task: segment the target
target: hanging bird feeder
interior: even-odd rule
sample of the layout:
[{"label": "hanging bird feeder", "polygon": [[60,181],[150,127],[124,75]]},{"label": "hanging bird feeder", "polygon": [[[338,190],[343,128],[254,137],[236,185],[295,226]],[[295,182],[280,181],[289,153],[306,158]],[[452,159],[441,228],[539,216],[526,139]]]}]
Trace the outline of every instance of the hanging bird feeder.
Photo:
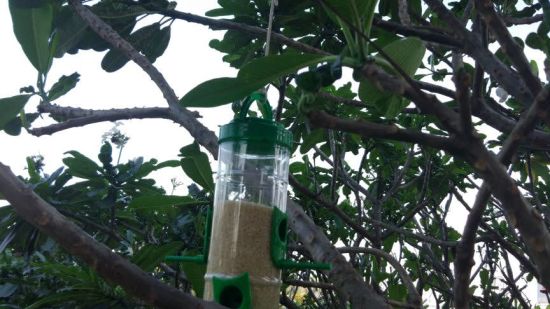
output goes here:
[{"label": "hanging bird feeder", "polygon": [[[221,127],[219,138],[219,163],[214,201],[214,208],[209,255],[205,283],[205,297],[232,308],[278,308],[281,281],[280,277],[282,268],[318,268],[327,269],[330,265],[311,263],[298,263],[286,260],[287,228],[286,207],[289,157],[292,146],[292,135],[280,124],[273,121],[271,109],[263,93],[256,93],[244,100],[240,113],[232,122]],[[247,118],[249,107],[256,100],[265,118]]]},{"label": "hanging bird feeder", "polygon": [[[271,109],[263,93],[255,93],[243,101],[242,108],[234,120],[220,128],[219,143],[218,167],[212,219],[205,233],[205,254],[197,257],[166,257],[170,260],[208,263],[205,278],[204,298],[232,308],[245,309],[261,309],[278,308],[281,283],[281,269],[287,268],[302,269],[330,269],[330,265],[321,263],[304,263],[286,260],[287,242],[287,222],[286,209],[289,157],[292,146],[292,134],[280,124],[273,121]],[[247,117],[250,106],[256,100],[265,118],[255,118]]]}]

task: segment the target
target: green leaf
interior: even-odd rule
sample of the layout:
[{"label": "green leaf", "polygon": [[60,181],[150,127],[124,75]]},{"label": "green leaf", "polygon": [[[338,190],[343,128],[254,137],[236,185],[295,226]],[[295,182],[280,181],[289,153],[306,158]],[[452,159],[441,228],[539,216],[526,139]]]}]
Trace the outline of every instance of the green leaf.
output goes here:
[{"label": "green leaf", "polygon": [[48,100],[53,101],[67,93],[75,87],[79,80],[80,75],[76,72],[68,76],[64,75],[60,77],[58,81],[53,85],[48,93]]},{"label": "green leaf", "polygon": [[405,286],[404,285],[396,284],[390,284],[388,287],[388,294],[389,298],[395,300],[400,301],[405,299],[407,294],[407,290]]},{"label": "green leaf", "polygon": [[73,157],[67,157],[62,160],[69,168],[68,172],[73,176],[88,179],[96,178],[99,174],[100,167],[92,160],[87,157],[76,151],[69,151],[64,154],[69,154]]},{"label": "green leaf", "polygon": [[224,8],[217,8],[207,11],[205,14],[205,16],[212,17],[216,17],[232,15],[232,13],[231,11]]},{"label": "green leaf", "polygon": [[201,83],[186,94],[180,101],[181,104],[186,107],[214,107],[242,99],[254,91],[260,88],[253,84],[248,84],[235,78],[223,77],[214,79]]},{"label": "green leaf", "polygon": [[141,41],[144,42],[140,45],[140,49],[144,54],[151,62],[155,62],[157,58],[163,54],[167,47],[169,43],[171,35],[171,27],[166,27],[158,31],[153,32],[150,38]]},{"label": "green leaf", "polygon": [[18,115],[25,105],[31,96],[32,95],[18,95],[12,97],[0,99],[0,130],[3,130],[6,125]]},{"label": "green leaf", "polygon": [[256,59],[243,66],[240,70],[237,77],[240,80],[255,84],[259,85],[255,88],[259,88],[283,76],[293,73],[302,68],[322,62],[335,60],[337,56],[332,56],[308,54],[300,54],[286,53],[288,54],[277,55],[273,55]]},{"label": "green leaf", "polygon": [[197,296],[197,297],[201,298],[203,297],[205,280],[204,282],[204,276],[206,272],[206,264],[200,264],[189,262],[182,262],[181,265],[185,274]]},{"label": "green leaf", "polygon": [[[424,43],[420,39],[413,37],[407,37],[407,38],[393,42],[385,46],[382,50],[409,76],[413,75],[421,64],[426,50]],[[375,56],[384,59],[380,55]]]},{"label": "green leaf", "polygon": [[[155,62],[158,57],[163,54],[168,45],[170,37],[170,27],[166,27],[161,30],[160,27],[160,23],[155,23],[139,29],[129,36],[128,40],[134,47],[145,55],[151,62]],[[108,72],[113,72],[118,70],[124,66],[129,61],[128,57],[121,52],[115,49],[110,49],[103,59],[101,65],[104,70]]]},{"label": "green leaf", "polygon": [[130,202],[129,207],[135,209],[143,209],[160,210],[167,207],[176,206],[195,205],[200,202],[188,196],[157,195],[148,195],[144,196],[135,198]]},{"label": "green leaf", "polygon": [[529,63],[532,73],[536,76],[538,76],[539,72],[539,70],[537,62],[535,60],[531,60]]},{"label": "green leaf", "polygon": [[379,109],[384,115],[384,117],[388,118],[388,119],[396,117],[401,111],[401,110],[409,104],[409,101],[403,98],[396,95],[392,95],[387,99],[385,103],[379,104],[379,108],[381,104],[381,106],[385,107],[381,109]]},{"label": "green leaf", "polygon": [[301,143],[300,149],[300,153],[304,154],[305,153],[306,153],[317,144],[325,140],[325,129],[315,129],[310,133],[306,135],[304,135],[302,145]]},{"label": "green leaf", "polygon": [[0,284],[0,298],[7,298],[9,297],[17,290],[18,286],[14,284],[10,283],[3,283],[5,284]]},{"label": "green leaf", "polygon": [[182,156],[181,163],[182,168],[186,174],[188,176],[195,182],[205,189],[212,192],[214,191],[214,184],[212,174],[212,172],[208,158],[208,157],[205,153],[201,152],[198,143],[195,142],[191,144],[180,149],[180,156]]},{"label": "green leaf", "polygon": [[132,258],[131,261],[142,269],[146,272],[151,272],[164,260],[165,256],[169,255],[173,255],[177,253],[182,247],[184,243],[176,241],[162,245],[146,245],[139,250]]},{"label": "green leaf", "polygon": [[489,283],[489,271],[485,269],[483,269],[480,271],[480,275],[481,285],[483,286],[487,286]]},{"label": "green leaf", "polygon": [[372,25],[373,20],[376,7],[377,7],[378,1],[379,0],[358,0],[357,3],[358,8],[360,16],[364,16],[364,33],[369,36]]},{"label": "green leaf", "polygon": [[321,62],[325,61],[334,60],[336,56],[330,56],[303,54],[284,54],[265,57],[254,60],[242,67],[238,74],[237,78],[230,78],[224,77],[211,80],[202,83],[191,90],[179,102],[186,107],[214,107],[242,99],[254,91],[281,77],[294,72],[301,68]]},{"label": "green leaf", "polygon": [[39,170],[36,165],[35,162],[32,157],[27,157],[26,159],[27,165],[27,169],[29,176],[29,182],[33,184],[34,184],[38,183],[41,179],[40,175]]},{"label": "green leaf", "polygon": [[52,29],[53,13],[53,8],[49,2],[45,1],[38,7],[32,8],[24,8],[16,4],[14,0],[10,0],[9,7],[12,19],[14,33],[28,59],[39,72],[43,73],[47,72],[50,66],[51,62],[49,41]]},{"label": "green leaf", "polygon": [[73,289],[66,291],[61,291],[54,294],[47,295],[35,302],[24,308],[27,309],[31,309],[40,308],[47,304],[55,304],[57,308],[61,305],[71,304],[76,301],[84,303],[103,302],[107,299],[108,295],[104,294],[98,287],[94,289],[91,287],[87,288],[77,289]]},{"label": "green leaf", "polygon": [[155,159],[151,159],[151,160],[142,164],[139,169],[134,175],[135,178],[142,178],[146,176],[152,172],[166,167],[179,167],[180,165],[180,161],[178,160],[170,160],[162,162],[157,164],[157,160]]},{"label": "green leaf", "polygon": [[112,147],[110,143],[108,142],[104,142],[100,149],[100,154],[99,152],[98,158],[105,168],[106,167],[111,166],[112,158]]},{"label": "green leaf", "polygon": [[526,45],[534,49],[544,50],[545,46],[544,40],[537,34],[533,32],[531,33],[529,33],[525,41]]},{"label": "green leaf", "polygon": [[[369,81],[367,80],[361,80],[359,85],[358,94],[359,98],[368,105],[376,107],[380,105],[382,100],[386,101],[390,99],[392,95],[391,93],[382,90],[378,88]],[[382,107],[379,111],[384,109]],[[383,110],[381,113],[384,114]]]},{"label": "green leaf", "polygon": [[73,12],[70,6],[63,6],[56,15],[54,20],[56,36],[58,41],[54,56],[59,58],[63,56],[66,52],[75,53],[78,49],[75,50],[75,48],[86,33],[87,25],[78,15]]},{"label": "green leaf", "polygon": [[[425,51],[425,47],[422,41],[416,38],[411,37],[391,42],[382,49],[407,75],[412,76],[421,64]],[[394,117],[409,103],[392,94],[379,89],[368,80],[361,80],[359,88],[359,96],[362,101],[377,108],[380,112],[388,117]],[[388,63],[382,56],[378,55],[376,57],[381,64]],[[395,74],[395,70],[390,66],[386,65],[384,69]]]},{"label": "green leaf", "polygon": [[188,176],[195,182],[206,190],[212,192],[214,189],[214,185],[212,177],[212,172],[210,168],[207,168],[209,165],[208,159],[206,155],[201,155],[196,157],[190,158],[182,158],[180,162],[183,170],[187,176]]}]

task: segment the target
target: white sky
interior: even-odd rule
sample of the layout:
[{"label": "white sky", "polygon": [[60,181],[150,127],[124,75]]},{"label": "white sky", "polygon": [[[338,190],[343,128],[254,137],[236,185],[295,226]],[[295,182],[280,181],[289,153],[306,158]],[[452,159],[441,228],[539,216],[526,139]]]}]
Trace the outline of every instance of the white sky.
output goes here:
[{"label": "white sky", "polygon": [[[76,88],[54,103],[66,106],[100,109],[155,106],[166,107],[167,103],[160,92],[149,78],[138,66],[131,62],[115,73],[107,73],[101,69],[101,61],[105,52],[80,51],[75,55],[66,54],[63,58],[55,59],[48,77],[47,89],[61,76],[78,72],[81,76]],[[155,62],[155,66],[162,72],[179,97],[201,82],[217,77],[226,76],[234,76],[236,72],[221,60],[222,54],[210,48],[208,44],[211,39],[220,38],[224,32],[211,30],[204,26],[177,20],[172,25],[170,43],[165,53]],[[114,126],[110,121],[67,130],[49,136],[35,137],[24,132],[15,138],[0,131],[0,162],[10,166],[16,174],[24,174],[25,156],[41,154],[45,157],[46,172],[51,172],[62,165],[63,153],[70,150],[77,150],[96,161],[101,143],[101,135]],[[124,121],[121,130],[131,137],[123,152],[121,162],[142,155],[145,159],[156,158],[162,160],[177,159],[179,148],[193,141],[185,129],[167,119]],[[0,98],[17,95],[22,86],[35,85],[37,73],[22,51],[13,33],[7,1],[0,1],[0,40],[3,54],[0,58]],[[198,110],[203,116],[202,122],[217,133],[217,126],[228,122],[233,117],[229,106],[213,109],[202,109]],[[178,10],[204,15],[205,11],[217,7],[216,0],[184,1],[178,0]],[[171,189],[169,178],[177,177],[180,181],[185,177],[180,169],[164,169],[160,182],[167,190]],[[37,98],[27,103],[26,112],[36,112]],[[161,17],[150,17],[144,23],[156,21]],[[50,123],[49,117],[43,117]]]}]

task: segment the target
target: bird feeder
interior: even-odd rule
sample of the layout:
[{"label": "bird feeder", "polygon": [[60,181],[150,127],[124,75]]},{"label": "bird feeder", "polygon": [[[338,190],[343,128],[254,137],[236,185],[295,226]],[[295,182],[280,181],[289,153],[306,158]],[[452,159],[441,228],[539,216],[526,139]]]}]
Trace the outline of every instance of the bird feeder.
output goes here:
[{"label": "bird feeder", "polygon": [[[242,108],[234,120],[220,128],[219,141],[218,167],[210,234],[206,233],[205,249],[209,252],[194,261],[208,263],[205,278],[204,298],[231,308],[246,309],[263,309],[278,308],[281,283],[281,268],[316,269],[329,269],[331,265],[318,263],[302,263],[286,260],[287,238],[287,222],[286,209],[289,157],[292,146],[292,134],[273,119],[271,109],[263,93],[255,93],[243,101]],[[248,117],[248,110],[254,101],[258,102],[263,118]],[[194,257],[169,257],[169,259],[191,261]]]},{"label": "bird feeder", "polygon": [[[280,224],[280,229],[273,236],[273,223],[274,213],[284,214],[286,209],[289,158],[292,142],[292,135],[280,124],[273,121],[269,105],[262,94],[256,94],[244,101],[241,111],[234,120],[220,128],[218,166],[209,256],[205,278],[205,298],[233,308],[278,308],[281,281],[280,276],[281,270],[273,263],[271,245],[274,236],[286,242],[286,220]],[[253,118],[247,117],[249,107],[256,98],[261,105],[261,110],[265,113],[264,118]]]}]

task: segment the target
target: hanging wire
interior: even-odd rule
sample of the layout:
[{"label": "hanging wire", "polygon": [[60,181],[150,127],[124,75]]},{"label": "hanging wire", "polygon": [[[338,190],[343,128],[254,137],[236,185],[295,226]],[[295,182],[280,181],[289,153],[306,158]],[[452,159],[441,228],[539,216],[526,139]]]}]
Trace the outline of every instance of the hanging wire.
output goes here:
[{"label": "hanging wire", "polygon": [[266,40],[266,44],[264,54],[266,56],[268,56],[270,52],[270,43],[272,30],[272,26],[274,17],[274,12],[275,6],[279,5],[278,4],[278,0],[271,0],[270,10],[269,14],[268,23],[267,33]]},{"label": "hanging wire", "polygon": [[[268,25],[266,37],[266,43],[264,52],[264,56],[268,56],[270,52],[270,45],[274,15],[275,6],[279,5],[278,4],[278,0],[271,0],[270,9],[268,20]],[[267,92],[270,85],[268,83],[265,87],[260,90],[263,94],[267,96]]]}]

